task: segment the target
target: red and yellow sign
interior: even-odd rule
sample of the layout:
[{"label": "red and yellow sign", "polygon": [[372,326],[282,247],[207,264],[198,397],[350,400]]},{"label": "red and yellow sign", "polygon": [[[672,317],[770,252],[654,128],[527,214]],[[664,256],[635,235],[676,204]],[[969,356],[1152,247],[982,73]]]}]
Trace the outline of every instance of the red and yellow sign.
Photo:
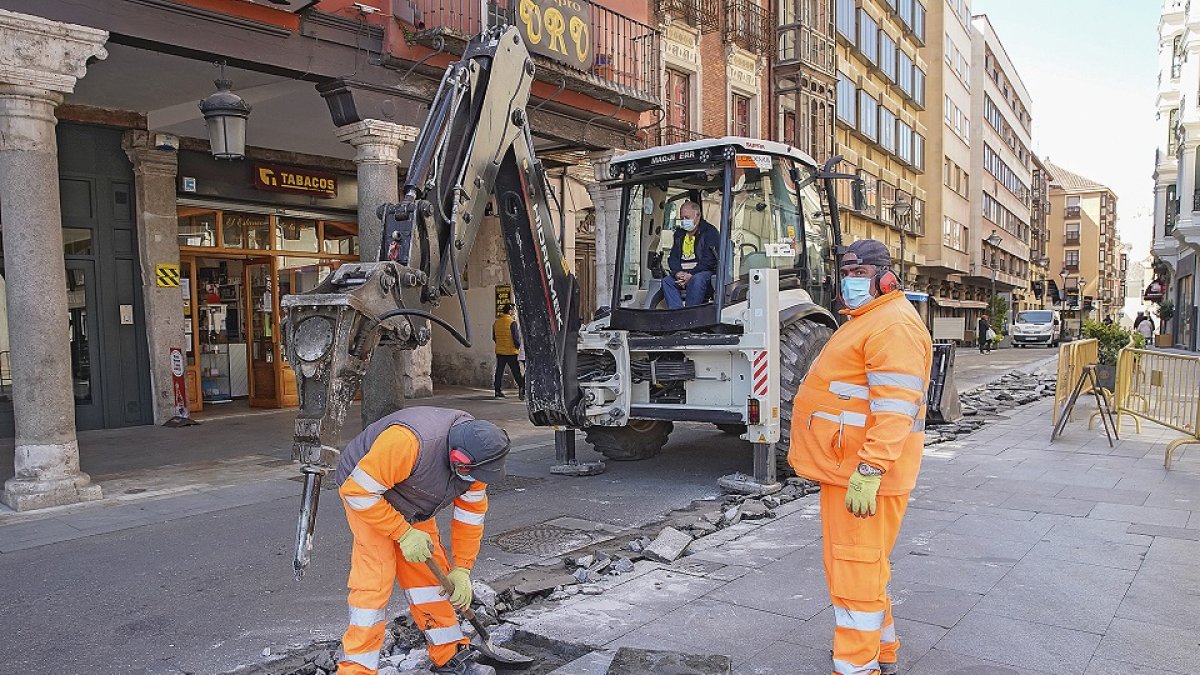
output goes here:
[{"label": "red and yellow sign", "polygon": [[259,163],[252,166],[254,185],[257,189],[266,191],[302,194],[324,198],[333,198],[337,196],[337,177],[332,174],[293,167]]}]

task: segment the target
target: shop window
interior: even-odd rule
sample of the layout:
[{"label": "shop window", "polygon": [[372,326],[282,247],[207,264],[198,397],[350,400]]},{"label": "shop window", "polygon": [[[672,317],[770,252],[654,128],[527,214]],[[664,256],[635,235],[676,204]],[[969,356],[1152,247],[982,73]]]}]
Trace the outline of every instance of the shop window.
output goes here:
[{"label": "shop window", "polygon": [[357,233],[357,224],[326,221],[323,224],[323,251],[328,254],[347,255],[359,255],[359,245]]},{"label": "shop window", "polygon": [[276,217],[276,241],[275,248],[279,250],[305,252],[319,252],[318,243],[317,222],[284,217]]},{"label": "shop window", "polygon": [[213,247],[217,246],[217,211],[185,207],[179,207],[178,212],[178,242],[180,246]]},{"label": "shop window", "polygon": [[92,230],[85,228],[73,228],[63,227],[64,254],[68,256],[79,255],[92,255]]},{"label": "shop window", "polygon": [[221,229],[223,246],[227,248],[262,250],[268,249],[270,245],[270,228],[269,217],[266,215],[225,211],[222,215]]}]

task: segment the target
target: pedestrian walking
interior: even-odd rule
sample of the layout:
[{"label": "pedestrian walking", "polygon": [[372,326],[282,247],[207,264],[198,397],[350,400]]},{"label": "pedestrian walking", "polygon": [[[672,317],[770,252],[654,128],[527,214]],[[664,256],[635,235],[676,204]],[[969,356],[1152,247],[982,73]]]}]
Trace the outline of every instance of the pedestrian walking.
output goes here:
[{"label": "pedestrian walking", "polygon": [[981,315],[978,321],[977,330],[977,338],[980,354],[989,353],[992,351],[992,343],[995,338],[995,333],[989,321],[987,315]]},{"label": "pedestrian walking", "polygon": [[[517,359],[519,369],[522,374],[526,373],[526,366],[525,343],[523,334],[520,330],[519,324],[513,324],[517,328],[519,341]],[[522,387],[519,392],[519,400],[524,401],[526,392],[524,387]]]},{"label": "pedestrian walking", "polygon": [[1143,312],[1139,312],[1134,321],[1134,329],[1140,333],[1148,342],[1152,339],[1155,328],[1153,321],[1148,315]]},{"label": "pedestrian walking", "polygon": [[904,296],[887,247],[877,240],[859,240],[850,245],[842,259],[841,297],[850,320],[836,331],[811,367],[795,397],[789,462],[798,474],[821,484],[820,500],[824,566],[835,617],[832,671],[841,674],[896,673],[899,645],[887,585],[890,578],[889,560],[920,466],[924,440],[925,401],[932,360],[932,341],[918,313]]},{"label": "pedestrian walking", "polygon": [[494,379],[494,397],[498,399],[506,398],[502,391],[504,368],[508,368],[517,384],[522,400],[524,395],[525,382],[518,358],[522,345],[520,330],[515,319],[515,305],[508,303],[502,307],[501,313],[493,323],[493,340],[495,344],[496,363]]},{"label": "pedestrian walking", "polygon": [[[432,407],[414,407],[400,410],[367,427],[348,444],[339,461],[335,476],[353,538],[349,583],[349,625],[343,637],[344,656],[338,665],[337,675],[375,675],[387,625],[386,611],[394,583],[399,583],[404,590],[415,625],[423,631],[434,673],[461,675],[495,675],[495,669],[475,662],[479,655],[460,628],[454,608],[469,607],[473,595],[471,572],[480,548],[488,504],[486,488],[505,477],[505,464],[510,445],[506,433],[495,425],[458,410]],[[450,561],[441,542],[434,515],[452,504],[451,537],[453,568],[448,574],[455,591],[448,598],[426,561],[432,558],[445,571]]]}]

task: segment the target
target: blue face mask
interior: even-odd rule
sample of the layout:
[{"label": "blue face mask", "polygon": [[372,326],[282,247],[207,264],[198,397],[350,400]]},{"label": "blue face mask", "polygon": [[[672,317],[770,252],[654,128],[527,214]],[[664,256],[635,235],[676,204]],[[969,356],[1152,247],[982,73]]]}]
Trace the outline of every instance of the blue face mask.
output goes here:
[{"label": "blue face mask", "polygon": [[850,277],[844,277],[841,282],[841,293],[843,301],[849,308],[854,309],[862,306],[873,300],[870,290],[872,280],[870,278]]},{"label": "blue face mask", "polygon": [[680,220],[680,226],[684,231],[689,232],[695,229],[695,221],[692,219],[685,218]]}]

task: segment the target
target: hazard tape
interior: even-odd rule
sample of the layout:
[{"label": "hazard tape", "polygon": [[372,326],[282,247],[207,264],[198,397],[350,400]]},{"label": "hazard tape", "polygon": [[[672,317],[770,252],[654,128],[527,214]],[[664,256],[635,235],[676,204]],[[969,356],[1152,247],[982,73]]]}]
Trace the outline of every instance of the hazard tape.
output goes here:
[{"label": "hazard tape", "polygon": [[768,351],[758,351],[755,356],[752,363],[752,389],[755,396],[766,396],[768,390],[769,364]]}]

